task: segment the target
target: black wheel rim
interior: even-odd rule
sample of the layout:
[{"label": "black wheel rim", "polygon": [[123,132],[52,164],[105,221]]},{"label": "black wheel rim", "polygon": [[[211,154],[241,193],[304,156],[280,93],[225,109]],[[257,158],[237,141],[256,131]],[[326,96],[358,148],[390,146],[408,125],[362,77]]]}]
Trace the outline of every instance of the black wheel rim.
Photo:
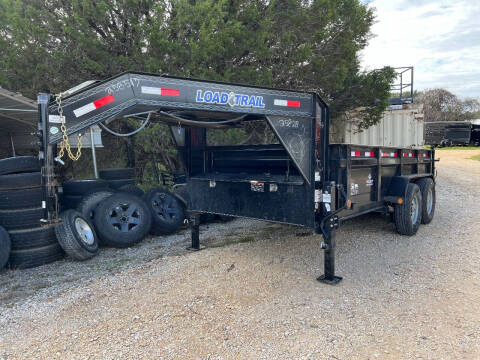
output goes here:
[{"label": "black wheel rim", "polygon": [[140,224],[142,219],[142,215],[137,206],[134,204],[126,202],[122,202],[114,205],[111,209],[109,215],[109,223],[117,230],[124,233],[134,230]]},{"label": "black wheel rim", "polygon": [[164,193],[158,193],[153,196],[152,200],[152,207],[156,215],[161,219],[166,222],[171,223],[175,222],[178,218],[180,214],[180,210],[178,207],[178,203],[172,195]]}]

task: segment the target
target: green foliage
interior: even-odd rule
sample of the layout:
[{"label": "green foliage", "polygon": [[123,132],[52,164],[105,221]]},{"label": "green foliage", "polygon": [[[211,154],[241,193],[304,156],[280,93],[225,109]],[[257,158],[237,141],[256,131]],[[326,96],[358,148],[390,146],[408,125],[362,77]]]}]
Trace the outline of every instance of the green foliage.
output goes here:
[{"label": "green foliage", "polygon": [[[0,85],[33,97],[40,91],[59,92],[89,79],[103,79],[127,70],[134,70],[276,87],[315,91],[330,105],[332,117],[361,106],[364,119],[360,126],[366,127],[379,121],[389,95],[389,85],[394,77],[391,67],[367,73],[360,71],[358,54],[367,44],[374,19],[374,11],[360,0],[144,0],[140,1],[132,0],[0,0]],[[138,149],[135,158],[141,162],[153,152],[164,166],[169,168],[178,166],[176,153],[171,150],[165,128],[156,125],[135,137]]]}]

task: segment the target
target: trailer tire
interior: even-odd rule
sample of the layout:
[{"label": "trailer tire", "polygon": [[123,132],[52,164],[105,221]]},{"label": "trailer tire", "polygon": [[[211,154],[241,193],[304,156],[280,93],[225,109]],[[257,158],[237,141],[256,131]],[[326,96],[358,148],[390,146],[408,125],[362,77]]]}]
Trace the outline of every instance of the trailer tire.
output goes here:
[{"label": "trailer tire", "polygon": [[415,235],[421,223],[422,205],[422,199],[420,189],[417,184],[411,183],[407,185],[406,197],[402,204],[396,204],[394,214],[396,228],[398,233],[410,236]]},{"label": "trailer tire", "polygon": [[133,168],[114,168],[112,169],[108,169],[100,170],[99,175],[101,179],[108,180],[113,180],[134,179],[135,177],[135,169]]},{"label": "trailer tire", "polygon": [[167,190],[162,188],[155,188],[146,193],[143,198],[147,204],[152,216],[152,225],[151,234],[158,235],[168,234],[175,231],[183,224],[185,217],[185,213],[184,206],[176,196]]},{"label": "trailer tire", "polygon": [[104,189],[108,189],[109,185],[107,181],[100,179],[82,179],[80,180],[70,180],[66,181],[62,184],[63,190],[63,194],[67,196],[81,196],[85,195],[90,192]]},{"label": "trailer tire", "polygon": [[43,198],[43,192],[42,188],[35,188],[31,189],[15,190],[10,190],[0,191],[0,210],[6,210],[24,208],[33,208],[41,206]]},{"label": "trailer tire", "polygon": [[152,221],[149,209],[143,200],[133,195],[125,193],[117,193],[99,203],[94,215],[94,224],[102,244],[108,246],[120,248],[130,247],[144,239],[150,231]]},{"label": "trailer tire", "polygon": [[94,257],[98,251],[98,242],[96,234],[90,222],[79,212],[75,210],[68,210],[59,214],[63,222],[55,228],[57,239],[60,245],[67,255],[76,260],[83,261]]},{"label": "trailer tire", "polygon": [[105,189],[107,190],[102,190],[94,192],[83,197],[76,208],[78,212],[79,212],[87,219],[92,222],[93,222],[95,211],[100,202],[116,193],[112,190]]},{"label": "trailer tire", "polygon": [[0,160],[0,175],[10,174],[14,173],[35,172],[40,171],[40,162],[37,157],[29,156],[20,156],[16,157],[8,158]]},{"label": "trailer tire", "polygon": [[10,238],[12,247],[12,250],[22,250],[34,248],[39,248],[47,246],[53,244],[57,244],[57,239],[55,233],[55,226],[42,226],[44,227],[29,228],[18,230],[9,231]]},{"label": "trailer tire", "polygon": [[11,249],[11,241],[8,233],[4,228],[0,226],[0,269],[2,269],[7,263],[10,255]]},{"label": "trailer tire", "polygon": [[41,186],[41,172],[29,172],[31,173],[10,174],[4,175],[0,175],[0,190],[9,190],[30,188],[39,187]]},{"label": "trailer tire", "polygon": [[64,253],[59,243],[57,243],[42,247],[22,250],[12,250],[10,254],[9,263],[9,267],[17,269],[24,269],[31,268],[39,266],[53,262],[61,259],[64,257]]},{"label": "trailer tire", "polygon": [[422,224],[429,224],[432,220],[434,216],[435,210],[436,201],[435,184],[431,178],[422,178],[415,183],[419,186],[422,197],[422,218],[421,220]]},{"label": "trailer tire", "polygon": [[8,230],[12,230],[30,228],[35,228],[41,226],[40,220],[44,215],[44,209],[40,207],[36,208],[32,208],[13,210],[0,210],[0,225],[4,227]]},{"label": "trailer tire", "polygon": [[132,194],[141,198],[144,194],[144,191],[134,184],[127,184],[118,188],[119,191]]}]

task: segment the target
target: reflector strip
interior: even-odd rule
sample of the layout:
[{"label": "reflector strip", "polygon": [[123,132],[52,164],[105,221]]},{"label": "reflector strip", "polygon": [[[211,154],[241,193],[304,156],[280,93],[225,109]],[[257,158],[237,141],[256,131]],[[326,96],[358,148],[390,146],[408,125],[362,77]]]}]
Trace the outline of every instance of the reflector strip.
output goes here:
[{"label": "reflector strip", "polygon": [[274,99],[274,105],[278,106],[291,107],[300,107],[301,105],[300,101],[286,100]]},{"label": "reflector strip", "polygon": [[375,156],[374,152],[365,152],[365,157],[374,157]]},{"label": "reflector strip", "polygon": [[179,89],[162,88],[150,87],[142,86],[141,88],[141,92],[145,94],[155,95],[166,96],[180,96],[180,92]]},{"label": "reflector strip", "polygon": [[79,117],[84,115],[99,108],[115,101],[114,96],[110,94],[83,106],[73,111],[76,117]]},{"label": "reflector strip", "polygon": [[360,152],[356,151],[357,152],[353,151],[351,153],[352,158],[353,157],[359,157],[360,156]]},{"label": "reflector strip", "polygon": [[387,153],[383,152],[382,153],[382,157],[398,157],[398,153],[394,152]]},{"label": "reflector strip", "polygon": [[415,157],[415,154],[413,153],[403,153],[403,157]]}]

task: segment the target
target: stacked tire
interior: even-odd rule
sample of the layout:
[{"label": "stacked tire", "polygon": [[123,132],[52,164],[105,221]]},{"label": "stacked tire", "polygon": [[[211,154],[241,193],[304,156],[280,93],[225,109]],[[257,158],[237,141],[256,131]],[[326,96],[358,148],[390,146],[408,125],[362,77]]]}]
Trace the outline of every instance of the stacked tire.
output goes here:
[{"label": "stacked tire", "polygon": [[62,186],[63,191],[61,200],[62,210],[63,211],[70,209],[76,209],[84,198],[93,193],[109,189],[109,184],[107,181],[100,179],[83,179],[79,180],[68,180],[63,183]]},{"label": "stacked tire", "polygon": [[[29,268],[49,263],[63,258],[64,253],[56,239],[54,226],[42,226],[40,221],[43,216],[42,202],[43,196],[41,182],[40,165],[38,159],[34,157],[25,156],[0,160],[0,226],[7,231],[11,248],[8,262],[11,268]],[[0,237],[5,238],[3,231]]]}]

